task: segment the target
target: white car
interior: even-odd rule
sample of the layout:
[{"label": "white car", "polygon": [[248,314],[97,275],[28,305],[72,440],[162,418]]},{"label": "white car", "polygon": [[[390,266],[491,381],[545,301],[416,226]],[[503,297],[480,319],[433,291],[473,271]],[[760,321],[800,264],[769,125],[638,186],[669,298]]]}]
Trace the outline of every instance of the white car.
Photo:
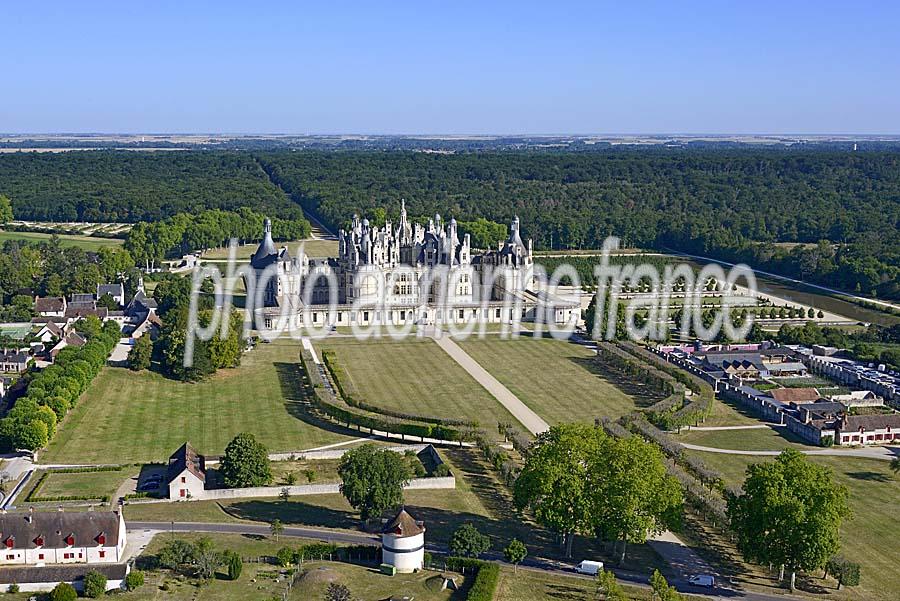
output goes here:
[{"label": "white car", "polygon": [[689,583],[693,585],[698,586],[709,588],[713,588],[715,584],[715,579],[713,576],[700,574],[701,575],[694,575],[689,578]]}]

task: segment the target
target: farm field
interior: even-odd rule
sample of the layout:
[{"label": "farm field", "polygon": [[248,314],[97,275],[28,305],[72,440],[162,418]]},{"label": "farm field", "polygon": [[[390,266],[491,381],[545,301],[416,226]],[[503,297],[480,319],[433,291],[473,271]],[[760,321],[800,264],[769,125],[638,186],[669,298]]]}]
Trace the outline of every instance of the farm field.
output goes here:
[{"label": "farm field", "polygon": [[[109,247],[120,247],[125,241],[121,239],[93,237],[89,236],[59,234],[58,237],[62,246],[79,247],[87,251],[97,251],[102,248]],[[42,242],[49,242],[53,235],[48,233],[7,231],[0,230],[0,244],[8,240],[14,240],[37,243]]]},{"label": "farm field", "polygon": [[511,340],[503,340],[494,336],[481,339],[458,340],[459,346],[502,383],[530,408],[551,424],[570,421],[592,421],[600,417],[618,417],[634,410],[636,406],[646,406],[659,399],[648,395],[637,384],[618,381],[613,374],[605,373],[594,360],[595,352],[583,346],[553,339],[523,337]]},{"label": "farm field", "polygon": [[251,432],[273,452],[301,450],[349,439],[349,437],[309,423],[298,380],[298,343],[285,341],[261,345],[244,355],[241,367],[221,371],[204,382],[191,384],[169,380],[154,372],[135,372],[122,368],[105,368],[84,394],[41,457],[45,463],[94,463],[162,461],[187,440],[204,455],[220,455],[229,441],[240,431]]},{"label": "farm field", "polygon": [[[830,597],[858,600],[893,601],[895,592],[900,590],[900,573],[896,569],[900,556],[900,549],[895,545],[872,544],[876,541],[892,540],[900,536],[900,521],[896,520],[897,501],[900,497],[900,479],[891,472],[888,461],[848,457],[830,457],[816,456],[809,459],[831,469],[837,482],[849,488],[852,517],[843,525],[841,554],[861,564],[861,585],[854,588],[846,587],[839,593],[833,589],[833,580],[826,584]],[[728,485],[739,485],[744,479],[746,467],[751,464],[767,461],[774,458],[731,455],[695,451],[687,451],[722,473]]]},{"label": "farm field", "polygon": [[316,343],[317,349],[333,351],[362,398],[368,403],[396,411],[447,418],[474,419],[486,430],[496,433],[496,424],[500,421],[518,423],[507,410],[431,339],[421,338],[394,341],[389,339],[362,341],[346,338],[342,339],[327,339]]},{"label": "farm field", "polygon": [[787,448],[806,449],[818,449],[822,447],[807,444],[785,428],[779,427],[762,428],[735,430],[706,431],[686,431],[676,437],[679,442],[703,446],[727,449],[753,451],[780,451]]}]

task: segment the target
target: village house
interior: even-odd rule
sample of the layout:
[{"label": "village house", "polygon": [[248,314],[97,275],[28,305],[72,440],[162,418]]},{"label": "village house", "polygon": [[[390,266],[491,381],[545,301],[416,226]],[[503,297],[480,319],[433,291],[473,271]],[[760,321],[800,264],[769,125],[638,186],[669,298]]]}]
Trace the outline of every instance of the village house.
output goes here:
[{"label": "village house", "polygon": [[786,404],[813,403],[822,397],[817,389],[812,387],[798,387],[796,388],[778,388],[767,391],[767,394],[780,403]]},{"label": "village house", "polygon": [[0,373],[11,374],[20,374],[24,372],[28,369],[29,362],[33,360],[27,349],[9,349],[5,348],[0,351]]},{"label": "village house", "polygon": [[830,400],[842,403],[849,408],[872,407],[884,407],[884,399],[871,391],[864,390],[852,391],[848,394],[832,395],[829,398]]},{"label": "village house", "polygon": [[125,293],[123,284],[121,282],[114,284],[98,284],[97,288],[96,299],[98,301],[102,299],[105,295],[109,295],[117,304],[120,307],[124,306],[125,302]]},{"label": "village house", "polygon": [[167,468],[166,477],[170,500],[186,500],[201,496],[205,488],[206,477],[205,470],[205,457],[197,453],[190,444],[186,443],[170,456]]},{"label": "village house", "polygon": [[67,307],[66,299],[63,297],[35,297],[34,308],[35,313],[42,317],[64,317]]}]

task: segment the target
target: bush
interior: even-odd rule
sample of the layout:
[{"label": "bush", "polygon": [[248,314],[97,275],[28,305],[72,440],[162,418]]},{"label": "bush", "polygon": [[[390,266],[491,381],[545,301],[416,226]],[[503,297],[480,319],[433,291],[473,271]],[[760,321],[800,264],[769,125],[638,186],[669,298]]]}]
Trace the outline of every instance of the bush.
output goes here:
[{"label": "bush", "polygon": [[145,579],[143,572],[137,570],[133,570],[125,577],[125,587],[127,591],[132,591],[144,585]]},{"label": "bush", "polygon": [[102,596],[106,593],[107,577],[100,573],[92,570],[87,573],[84,578],[84,596],[92,598],[98,598]]},{"label": "bush", "polygon": [[233,581],[238,580],[242,571],[242,558],[235,552],[230,550],[225,552],[225,561],[227,568],[228,578]]},{"label": "bush", "polygon": [[493,600],[499,577],[499,566],[492,563],[484,563],[480,568],[471,589],[470,589],[467,597],[467,601],[491,601]]},{"label": "bush", "polygon": [[446,477],[450,476],[450,469],[446,463],[442,463],[437,465],[433,471],[432,475],[435,477]]},{"label": "bush", "polygon": [[20,588],[18,584],[14,583],[13,583],[8,586],[7,592],[11,594],[15,594],[19,592]]},{"label": "bush", "polygon": [[50,601],[77,601],[77,592],[70,584],[62,582],[54,587],[50,594]]}]

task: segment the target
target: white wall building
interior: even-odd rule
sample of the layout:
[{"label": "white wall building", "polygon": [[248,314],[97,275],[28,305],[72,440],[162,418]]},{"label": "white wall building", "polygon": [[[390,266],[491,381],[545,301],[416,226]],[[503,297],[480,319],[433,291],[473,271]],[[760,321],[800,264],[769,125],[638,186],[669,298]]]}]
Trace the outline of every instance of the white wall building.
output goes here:
[{"label": "white wall building", "polygon": [[35,566],[89,563],[119,563],[122,559],[126,541],[126,531],[124,519],[120,512],[100,511],[74,512],[31,512],[5,513],[0,516],[0,566]]},{"label": "white wall building", "polygon": [[386,523],[381,532],[382,544],[382,563],[393,566],[400,573],[409,573],[417,571],[424,567],[424,551],[425,547],[424,534],[426,530],[423,522],[416,520],[402,508],[395,517]]},{"label": "white wall building", "polygon": [[202,498],[205,487],[205,458],[197,453],[189,443],[185,443],[169,459],[166,477],[170,500],[185,500]]}]

